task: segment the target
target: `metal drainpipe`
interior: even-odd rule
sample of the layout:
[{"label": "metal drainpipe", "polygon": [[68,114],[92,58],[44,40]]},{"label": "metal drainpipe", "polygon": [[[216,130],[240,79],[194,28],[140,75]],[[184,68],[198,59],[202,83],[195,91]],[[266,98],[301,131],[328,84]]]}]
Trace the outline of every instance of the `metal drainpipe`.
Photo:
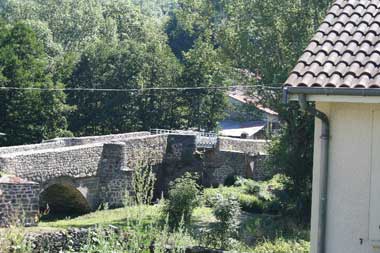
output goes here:
[{"label": "metal drainpipe", "polygon": [[328,175],[329,167],[329,149],[330,129],[329,120],[326,114],[313,108],[308,106],[305,94],[300,94],[298,98],[301,109],[313,115],[317,118],[321,120],[322,124],[321,135],[320,139],[321,141],[321,149],[320,166],[319,195],[318,232],[317,244],[318,246],[318,253],[325,253],[326,236],[327,200]]}]

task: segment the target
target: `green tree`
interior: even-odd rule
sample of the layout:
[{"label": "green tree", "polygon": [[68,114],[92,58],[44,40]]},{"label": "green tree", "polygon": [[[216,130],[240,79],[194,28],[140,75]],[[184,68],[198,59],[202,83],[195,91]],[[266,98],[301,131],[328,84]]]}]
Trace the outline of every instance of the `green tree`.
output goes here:
[{"label": "green tree", "polygon": [[[0,131],[4,132],[8,135],[0,141],[1,145],[14,145],[18,144],[39,142],[44,139],[48,139],[69,134],[66,130],[67,123],[65,115],[70,108],[65,105],[65,95],[62,91],[51,92],[36,90],[4,90],[0,92]],[[42,46],[38,41],[36,36],[29,27],[24,24],[20,23],[13,25],[9,25],[2,23],[0,25],[0,78],[1,86],[19,88],[33,88],[33,87],[45,89],[54,88],[62,88],[63,84],[54,84],[50,76],[47,72],[48,65],[47,57]]]},{"label": "green tree", "polygon": [[176,84],[178,73],[180,73],[176,59],[165,45],[155,41],[145,44],[140,41],[129,40],[121,42],[116,46],[105,42],[99,42],[89,47],[83,54],[74,71],[71,82],[71,87],[127,89],[136,89],[135,92],[128,91],[124,92],[82,92],[70,93],[68,101],[78,109],[71,117],[71,130],[80,135],[107,134],[142,130],[161,126],[170,125],[176,115],[173,103],[177,99],[157,92],[144,91],[144,88],[148,88],[172,86]]},{"label": "green tree", "polygon": [[227,101],[226,100],[225,90],[212,87],[220,87],[227,86],[226,83],[229,67],[226,63],[226,60],[221,57],[220,50],[214,48],[214,47],[210,42],[198,39],[193,48],[184,54],[184,68],[182,84],[186,87],[191,87],[195,88],[200,87],[207,87],[210,89],[197,89],[184,91],[183,96],[187,104],[186,121],[187,119],[187,127],[196,127],[199,129],[213,130],[217,127],[217,122],[223,118]]},{"label": "green tree", "polygon": [[268,151],[269,157],[267,163],[268,169],[273,169],[288,176],[289,180],[285,181],[285,192],[280,192],[279,197],[283,204],[284,208],[281,212],[296,217],[301,222],[309,222],[311,206],[312,174],[313,163],[314,125],[314,118],[309,115],[299,112],[298,104],[289,104],[281,113],[284,123],[278,136],[273,139]]},{"label": "green tree", "polygon": [[217,34],[218,40],[225,52],[234,62],[239,67],[248,69],[260,76],[263,84],[280,85],[286,80],[289,72],[294,66],[297,59],[303,51],[325,14],[326,8],[331,2],[330,0],[314,1],[305,0],[301,1],[295,0],[284,1],[278,0],[257,1],[241,0],[235,1],[223,1],[225,17],[223,24],[223,29],[219,29]]},{"label": "green tree", "polygon": [[86,44],[96,40],[99,35],[100,29],[104,24],[104,20],[102,16],[102,8],[101,1],[97,0],[68,0],[64,1],[56,0],[34,0],[37,4],[36,7],[38,18],[48,23],[49,27],[53,34],[53,37],[62,45],[65,50],[78,50],[86,46]]}]

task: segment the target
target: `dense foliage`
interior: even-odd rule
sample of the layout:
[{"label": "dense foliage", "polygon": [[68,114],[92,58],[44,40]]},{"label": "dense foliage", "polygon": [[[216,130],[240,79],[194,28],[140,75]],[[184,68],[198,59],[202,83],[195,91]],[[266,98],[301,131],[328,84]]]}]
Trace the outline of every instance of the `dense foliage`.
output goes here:
[{"label": "dense foliage", "polygon": [[[4,0],[0,2],[1,31],[0,40],[0,86],[13,87],[11,90],[0,89],[0,131],[7,134],[6,138],[0,136],[0,145],[10,145],[39,142],[44,139],[72,135],[95,135],[162,128],[191,128],[215,130],[226,109],[226,99],[224,90],[215,88],[243,84],[252,86],[251,92],[260,95],[264,103],[280,113],[280,118],[284,123],[281,134],[270,149],[271,159],[270,166],[279,169],[290,178],[288,200],[306,220],[310,214],[310,197],[313,138],[312,134],[313,120],[310,116],[299,112],[296,105],[282,106],[280,88],[273,91],[272,87],[280,87],[321,21],[331,0],[312,1],[308,0],[239,0],[233,1],[177,0]],[[73,90],[67,91],[13,90],[27,88],[122,89],[126,91],[110,91],[106,92]],[[159,89],[167,87],[180,88],[175,90]]]},{"label": "dense foliage", "polygon": [[240,219],[241,211],[239,203],[234,197],[230,196],[225,197],[219,194],[215,198],[215,203],[213,207],[213,213],[218,222],[211,225],[209,230],[207,230],[204,233],[203,239],[207,245],[211,245],[215,248],[230,249],[233,247],[235,240],[239,238]]},{"label": "dense foliage", "polygon": [[170,187],[167,200],[165,200],[164,212],[164,216],[168,219],[169,226],[173,229],[178,228],[181,223],[187,226],[190,224],[193,210],[200,204],[200,188],[197,182],[198,177],[193,175],[187,172],[186,174],[170,183]]},{"label": "dense foliage", "polygon": [[70,109],[65,103],[65,94],[59,91],[53,92],[48,92],[40,90],[17,90],[17,88],[29,88],[33,87],[45,89],[63,87],[58,83],[55,84],[47,70],[48,66],[47,56],[32,30],[24,24],[18,23],[14,25],[7,25],[1,22],[0,27],[0,85],[6,87],[14,87],[7,92],[0,92],[0,130],[7,132],[8,137],[0,139],[0,144],[9,144],[11,145],[22,144],[26,142],[37,142],[57,136],[61,136],[66,134],[67,121],[64,114]]},{"label": "dense foliage", "polygon": [[[40,51],[44,51],[45,59],[44,74],[57,86],[75,88],[95,88],[136,89],[136,92],[67,92],[68,102],[75,110],[62,116],[68,119],[68,130],[77,135],[105,134],[153,128],[187,128],[192,127],[213,130],[223,117],[226,102],[223,90],[213,88],[237,83],[239,79],[233,75],[232,69],[246,69],[257,77],[253,82],[271,86],[281,84],[323,16],[329,1],[280,1],[276,0],[260,1],[241,1],[171,0],[159,1],[133,0],[104,1],[98,0],[70,0],[63,2],[55,0],[5,0],[0,3],[0,14],[7,24],[22,22],[34,33]],[[5,144],[28,143],[59,135],[65,124],[52,124],[51,134],[36,137],[24,130],[18,131],[21,135],[32,137],[13,142],[6,141]],[[211,87],[206,90],[145,91],[144,88],[157,88],[161,87]],[[14,134],[10,126],[1,126],[0,131],[5,132],[13,139]],[[275,107],[280,107],[277,99],[265,101]],[[284,118],[294,117],[284,112]],[[27,74],[19,73],[23,77],[27,78]]]},{"label": "dense foliage", "polygon": [[279,214],[281,206],[280,200],[277,196],[276,192],[283,192],[285,186],[290,179],[281,175],[275,175],[272,179],[260,182],[249,179],[238,178],[234,184],[230,186],[220,186],[217,188],[211,188],[205,189],[203,199],[206,206],[214,206],[216,205],[220,195],[225,198],[233,198],[237,200],[242,210],[251,213],[256,213]]},{"label": "dense foliage", "polygon": [[[1,78],[2,86],[12,87],[55,88],[80,89],[63,92],[17,91],[18,94],[33,93],[34,100],[23,101],[23,97],[17,99],[16,91],[2,90],[2,110],[8,113],[1,118],[0,131],[7,134],[7,138],[2,138],[0,145],[9,145],[40,142],[41,140],[66,135],[95,135],[145,130],[153,128],[188,128],[192,127],[213,130],[224,113],[225,94],[218,90],[199,90],[195,91],[171,90],[159,90],[168,87],[208,87],[224,85],[229,68],[214,45],[207,40],[201,40],[186,52],[181,52],[182,62],[177,58],[169,44],[166,26],[170,15],[177,6],[174,1],[131,1],[71,0],[63,2],[55,0],[5,0],[0,3],[0,15],[4,20],[3,26],[5,30],[13,26],[24,26],[27,32],[16,34],[20,46],[33,49],[25,60],[21,55],[16,56],[25,64],[12,62],[11,51],[7,46],[14,41],[5,38],[1,46],[2,56],[8,58],[1,62]],[[125,91],[111,91],[105,92],[82,90],[83,89],[121,89]],[[17,77],[7,72],[9,68],[18,73]],[[14,64],[18,64],[24,68],[17,70]],[[54,99],[49,102],[43,100]]]}]

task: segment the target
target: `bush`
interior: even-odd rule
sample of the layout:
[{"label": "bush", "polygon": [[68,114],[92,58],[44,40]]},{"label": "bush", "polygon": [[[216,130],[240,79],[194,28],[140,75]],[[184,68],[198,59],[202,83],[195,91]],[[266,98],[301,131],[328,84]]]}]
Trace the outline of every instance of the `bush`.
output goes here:
[{"label": "bush", "polygon": [[156,181],[156,177],[152,170],[152,166],[144,164],[140,164],[136,169],[134,172],[133,177],[132,183],[133,189],[135,193],[135,203],[141,205],[147,205],[151,204],[152,198],[153,200],[154,186]]},{"label": "bush", "polygon": [[171,229],[177,228],[182,220],[186,226],[190,224],[192,213],[194,209],[199,205],[200,195],[200,188],[197,182],[198,176],[187,173],[182,177],[175,180],[175,181],[170,183],[169,188],[168,198],[164,206],[163,211],[165,217],[168,217],[168,223]]},{"label": "bush", "polygon": [[251,180],[247,180],[243,185],[244,188],[246,193],[256,195],[260,194],[260,193],[262,190],[262,186],[258,182]]},{"label": "bush", "polygon": [[221,187],[215,188],[205,189],[203,199],[206,206],[212,207],[216,205],[216,196],[219,194],[226,198],[230,196],[238,200],[240,206],[243,211],[257,213],[262,213],[264,208],[264,201],[257,196],[245,193],[244,188],[242,187]]},{"label": "bush", "polygon": [[25,229],[22,227],[14,225],[11,225],[11,226],[3,231],[0,231],[0,252],[10,252],[17,253],[32,252],[31,248],[31,243],[27,241]]},{"label": "bush", "polygon": [[235,175],[229,175],[225,178],[224,182],[224,186],[233,186],[235,184],[239,177]]},{"label": "bush", "polygon": [[209,231],[207,231],[205,235],[206,245],[211,245],[214,247],[225,249],[229,249],[233,243],[234,240],[238,238],[238,234],[240,219],[239,221],[241,211],[239,203],[235,198],[230,196],[226,198],[219,194],[215,198],[215,205],[213,209],[213,213],[218,222],[213,224],[212,225]]},{"label": "bush", "polygon": [[203,195],[204,204],[209,207],[211,207],[215,206],[217,198],[215,197],[219,194],[223,196],[224,197],[232,196],[236,198],[237,198],[238,195],[242,193],[242,189],[235,187],[225,187],[221,186],[217,188],[208,188],[204,190]]},{"label": "bush", "polygon": [[243,211],[254,213],[262,213],[264,210],[264,202],[257,197],[253,195],[243,194],[239,194],[238,196],[238,200]]}]

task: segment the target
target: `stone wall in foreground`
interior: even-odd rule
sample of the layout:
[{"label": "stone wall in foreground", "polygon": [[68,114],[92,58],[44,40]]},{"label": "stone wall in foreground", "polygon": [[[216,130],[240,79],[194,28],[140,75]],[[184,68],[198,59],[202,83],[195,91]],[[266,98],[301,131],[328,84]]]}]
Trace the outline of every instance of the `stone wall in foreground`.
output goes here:
[{"label": "stone wall in foreground", "polygon": [[[121,231],[116,227],[104,229],[69,229],[66,231],[62,231],[39,233],[32,233],[27,236],[27,240],[31,243],[32,253],[43,253],[47,252],[51,253],[70,252],[79,252],[88,242],[93,243],[98,242],[97,237],[107,238],[109,236],[117,237],[119,244],[126,244],[128,240],[128,233]],[[187,247],[186,249],[182,249],[181,252],[192,253],[227,253],[227,251],[212,249],[201,247]],[[152,241],[152,246],[144,250],[152,253],[157,252],[160,250],[155,250]],[[168,245],[165,252],[170,253],[179,252]]]},{"label": "stone wall in foreground", "polygon": [[31,226],[35,225],[38,220],[39,208],[39,200],[40,188],[39,184],[21,179],[16,177],[6,176],[0,178],[0,227],[5,227],[12,225],[21,224],[27,226]]}]

